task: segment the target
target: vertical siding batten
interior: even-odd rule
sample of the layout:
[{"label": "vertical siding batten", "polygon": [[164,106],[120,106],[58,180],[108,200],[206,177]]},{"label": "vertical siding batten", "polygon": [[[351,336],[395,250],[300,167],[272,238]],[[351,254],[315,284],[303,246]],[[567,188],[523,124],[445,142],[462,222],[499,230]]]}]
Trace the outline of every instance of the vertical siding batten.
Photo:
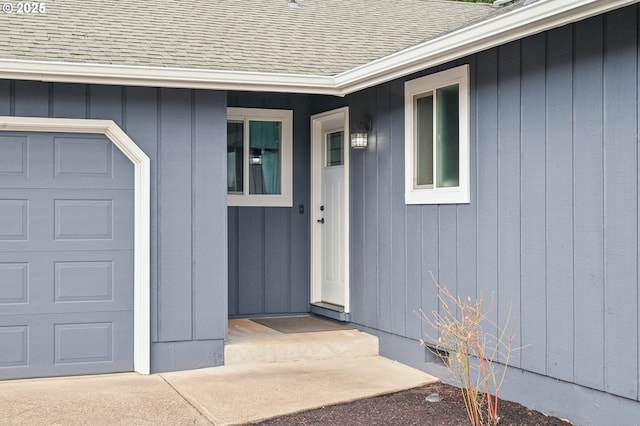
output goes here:
[{"label": "vertical siding batten", "polygon": [[290,256],[289,252],[291,245],[290,222],[291,208],[265,208],[264,229],[264,243],[269,246],[264,252],[264,282],[269,284],[264,286],[264,313],[279,313],[288,312],[290,304],[289,284],[290,280]]},{"label": "vertical siding batten", "polygon": [[575,377],[576,383],[600,390],[604,389],[604,340],[603,281],[604,275],[603,260],[604,233],[603,214],[604,205],[603,194],[603,152],[602,71],[603,67],[602,16],[575,23],[574,82],[574,221],[574,277],[576,285],[575,298]]},{"label": "vertical siding batten", "polygon": [[[423,295],[426,291],[422,269],[422,244],[421,207],[414,205],[410,205],[406,207],[406,238],[404,251],[406,255],[406,267],[407,297],[406,304],[408,317],[417,313],[422,309],[425,314],[429,315],[431,313],[422,306]],[[408,336],[418,339],[424,338],[424,323],[420,320],[414,323],[413,337],[410,333]],[[412,329],[408,326],[412,322],[408,321],[407,333]],[[402,193],[404,202],[404,190]],[[431,331],[430,335],[434,335]]]},{"label": "vertical siding batten", "polygon": [[[421,308],[426,315],[433,319],[433,312],[439,312],[440,307],[436,283],[444,287],[448,287],[449,283],[440,281],[439,258],[440,253],[439,248],[439,207],[433,206],[420,206],[421,248],[420,252],[422,256],[420,260],[422,268],[420,277],[423,289],[422,294]],[[433,339],[437,339],[438,335],[437,330],[433,330],[428,324],[424,323],[422,330],[423,336]],[[430,273],[433,274],[436,284],[432,279]]]},{"label": "vertical siding batten", "polygon": [[[378,203],[378,149],[376,135],[378,124],[374,122],[367,149],[363,152],[364,160],[364,208],[363,215],[365,228],[363,244],[364,260],[364,298],[364,325],[378,329],[379,284],[378,247],[379,224]],[[368,116],[376,116],[371,109],[377,106],[376,90],[365,91],[366,102],[361,111],[351,111],[354,120]]]},{"label": "vertical siding batten", "polygon": [[[477,147],[477,243],[478,247],[477,294],[489,299],[497,291],[498,275],[498,221],[498,177],[497,173],[498,149],[497,141],[498,131],[498,49],[493,49],[477,54]],[[495,309],[488,315],[493,322],[497,322],[497,314]]]},{"label": "vertical siding batten", "polygon": [[[437,213],[436,217],[437,223],[437,243],[434,245],[438,252],[436,265],[438,272],[438,279],[441,285],[449,290],[453,294],[458,294],[457,265],[457,243],[458,239],[457,230],[457,205],[443,205],[437,207]],[[440,303],[437,308],[441,315],[446,315]]]},{"label": "vertical siding batten", "polygon": [[161,148],[159,157],[160,191],[159,208],[159,226],[160,240],[159,265],[160,269],[159,284],[159,336],[162,341],[176,341],[191,340],[192,336],[191,259],[192,255],[191,244],[191,221],[192,217],[191,204],[191,100],[190,91],[174,89],[161,89],[161,112],[159,141]]},{"label": "vertical siding batten", "polygon": [[11,115],[12,107],[13,102],[14,104],[14,97],[12,94],[12,88],[13,82],[9,80],[0,80],[0,115],[8,116]]},{"label": "vertical siding batten", "polygon": [[196,164],[196,122],[195,115],[196,105],[195,98],[196,94],[194,89],[189,92],[190,98],[190,138],[189,142],[190,150],[190,179],[189,183],[191,188],[190,195],[191,199],[189,204],[191,209],[192,215],[190,235],[191,242],[190,247],[192,255],[191,258],[191,269],[190,273],[191,291],[190,293],[192,310],[191,315],[191,338],[194,338],[196,331],[196,320],[197,312],[196,301],[199,296],[196,285],[196,271],[197,263],[195,259],[196,255],[196,228],[199,224],[201,218],[197,214],[196,191],[197,193],[196,182],[196,175],[199,171],[199,164]]},{"label": "vertical siding batten", "polygon": [[[295,96],[291,104],[294,111],[294,140],[293,153],[294,157],[293,186],[293,209],[291,209],[290,244],[288,251],[290,257],[289,296],[289,309],[293,312],[305,312],[309,309],[310,293],[309,279],[310,275],[310,191],[310,123],[309,98],[305,96]],[[304,205],[304,214],[299,214],[298,205]]]},{"label": "vertical siding batten", "polygon": [[378,212],[378,236],[376,244],[377,248],[378,282],[378,329],[388,332],[392,330],[392,321],[391,317],[394,307],[392,303],[393,288],[394,284],[392,274],[392,237],[391,184],[392,171],[391,166],[391,122],[389,116],[390,105],[388,84],[377,87],[376,94],[375,138],[376,143],[378,195],[376,208]]},{"label": "vertical siding batten", "polygon": [[[499,48],[498,69],[498,157],[497,161],[498,197],[497,223],[498,227],[498,258],[497,287],[493,309],[495,310],[500,327],[507,327],[514,334],[513,346],[518,349],[522,337],[520,315],[521,285],[521,218],[524,213],[521,209],[521,122],[526,119],[521,108],[523,100],[521,96],[521,42],[513,42]],[[519,350],[513,354],[511,361],[514,366],[520,366],[522,354]],[[483,295],[487,298],[492,295]]]},{"label": "vertical siding batten", "polygon": [[48,83],[32,81],[14,81],[15,93],[14,110],[15,116],[26,117],[49,117],[52,109]]},{"label": "vertical siding batten", "polygon": [[605,264],[604,289],[604,345],[605,391],[629,398],[636,398],[638,393],[637,370],[631,366],[637,366],[638,354],[637,331],[628,325],[638,323],[637,288],[637,199],[628,195],[637,193],[637,103],[636,92],[628,89],[637,86],[637,68],[636,17],[625,10],[618,10],[606,15],[604,31],[604,71],[603,75],[604,111],[604,171],[605,235],[604,260]]},{"label": "vertical siding batten", "polygon": [[[351,321],[361,324],[365,324],[365,313],[367,308],[365,300],[365,287],[371,284],[366,282],[365,273],[365,223],[367,219],[366,213],[365,180],[364,166],[365,162],[365,152],[361,150],[352,150],[350,154],[350,217],[354,219],[350,224],[350,305],[351,310],[350,315]],[[364,107],[365,102],[362,93],[356,93],[349,99],[350,121],[365,114]]]},{"label": "vertical siding batten", "polygon": [[522,196],[522,273],[521,277],[522,299],[522,345],[529,345],[521,352],[522,366],[527,370],[542,374],[547,373],[546,320],[546,244],[545,240],[546,216],[546,183],[545,99],[545,38],[543,33],[526,39],[522,41],[522,134],[521,138],[522,150],[522,174],[521,178]]},{"label": "vertical siding batten", "polygon": [[456,226],[457,232],[456,274],[458,295],[463,298],[469,297],[473,300],[477,299],[477,230],[476,226],[477,220],[477,142],[478,138],[474,129],[477,129],[477,96],[476,92],[477,84],[476,78],[477,74],[477,68],[476,55],[461,61],[456,65],[470,64],[470,97],[469,101],[470,109],[470,128],[469,137],[470,151],[469,155],[470,161],[470,204],[457,205],[456,214],[457,222]]},{"label": "vertical siding batten", "polygon": [[[393,284],[391,298],[391,332],[400,335],[407,335],[417,339],[421,338],[420,333],[419,319],[414,312],[418,307],[410,305],[406,302],[420,300],[418,283],[408,283],[406,277],[407,260],[406,245],[407,226],[406,211],[404,200],[404,109],[395,107],[398,105],[402,106],[404,101],[404,81],[398,80],[387,84],[389,95],[388,109],[389,119],[389,149],[391,174],[390,178],[391,186],[390,196],[391,232],[391,242],[390,246],[391,254],[391,278]],[[409,292],[418,295],[407,298]]]},{"label": "vertical siding batten", "polygon": [[112,120],[122,128],[126,127],[124,122],[126,103],[124,97],[124,90],[118,87],[111,86],[91,85],[87,87],[87,118],[93,118],[108,119]]},{"label": "vertical siding batten", "polygon": [[[637,263],[637,274],[636,278],[638,283],[637,288],[637,306],[640,311],[640,149],[638,149],[636,162],[636,166],[638,170],[638,177],[636,197],[637,201],[636,205],[638,216],[637,221],[638,225],[638,229],[636,249],[638,254]],[[636,108],[637,115],[636,119],[637,139],[640,144],[640,54],[637,55],[636,70],[637,85],[636,94],[637,101]],[[636,396],[636,400],[640,401],[640,314],[638,317],[636,335],[638,346],[637,372],[638,392]],[[640,24],[640,7],[636,6],[635,14],[636,18],[636,25]],[[636,27],[636,35],[635,40],[640,50],[640,28]]]},{"label": "vertical siding batten", "polygon": [[195,340],[222,339],[226,337],[227,315],[227,244],[226,171],[225,167],[211,167],[216,158],[224,158],[226,153],[226,107],[226,97],[223,92],[201,91],[194,91],[193,130],[193,254],[192,258],[193,266],[193,335]]},{"label": "vertical siding batten", "polygon": [[547,351],[549,375],[570,382],[574,380],[574,284],[573,269],[574,257],[573,240],[573,144],[572,113],[573,105],[572,52],[573,26],[566,26],[547,33],[546,106],[546,138],[547,142],[546,163],[546,193],[547,199],[546,236],[547,318]]},{"label": "vertical siding batten", "polygon": [[238,208],[238,285],[238,293],[239,309],[238,314],[251,314],[264,312],[264,288],[263,284],[264,268],[264,221],[263,208],[255,207]]},{"label": "vertical siding batten", "polygon": [[52,113],[54,117],[61,118],[69,118],[84,119],[88,117],[87,104],[87,86],[83,84],[65,84],[56,84],[52,85],[52,89],[53,95],[50,100],[52,103]]},{"label": "vertical siding batten", "polygon": [[239,251],[238,234],[239,230],[238,221],[238,207],[227,207],[228,215],[227,214],[228,225],[228,248],[227,252],[228,258],[228,311],[229,315],[235,315],[239,314],[239,276]]}]

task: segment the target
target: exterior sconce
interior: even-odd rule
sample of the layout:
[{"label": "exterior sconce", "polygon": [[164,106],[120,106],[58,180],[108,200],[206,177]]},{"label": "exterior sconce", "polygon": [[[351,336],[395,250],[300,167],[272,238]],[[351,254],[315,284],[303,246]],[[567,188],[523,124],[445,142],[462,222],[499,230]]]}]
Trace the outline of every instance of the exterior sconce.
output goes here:
[{"label": "exterior sconce", "polygon": [[351,148],[356,149],[365,149],[368,144],[368,136],[371,129],[371,117],[359,122],[354,122],[351,130],[350,137],[350,144]]}]

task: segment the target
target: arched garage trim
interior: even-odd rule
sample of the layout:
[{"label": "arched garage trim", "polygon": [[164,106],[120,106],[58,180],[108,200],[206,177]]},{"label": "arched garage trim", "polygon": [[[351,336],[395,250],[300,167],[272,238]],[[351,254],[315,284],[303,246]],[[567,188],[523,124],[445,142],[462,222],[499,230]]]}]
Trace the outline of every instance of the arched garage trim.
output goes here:
[{"label": "arched garage trim", "polygon": [[103,134],[115,144],[134,165],[135,184],[134,191],[134,234],[134,371],[143,374],[149,374],[150,370],[150,285],[149,280],[150,236],[150,161],[148,157],[126,134],[116,123],[110,120],[99,120],[17,117],[0,116],[0,131],[53,132]]}]

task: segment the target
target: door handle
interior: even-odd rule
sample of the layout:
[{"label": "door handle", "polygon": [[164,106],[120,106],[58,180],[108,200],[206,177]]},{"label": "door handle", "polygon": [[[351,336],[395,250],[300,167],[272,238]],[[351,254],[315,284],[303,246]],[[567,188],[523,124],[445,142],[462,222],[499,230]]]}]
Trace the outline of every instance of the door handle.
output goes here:
[{"label": "door handle", "polygon": [[321,224],[324,224],[325,223],[325,219],[323,218],[319,219],[316,221]]}]

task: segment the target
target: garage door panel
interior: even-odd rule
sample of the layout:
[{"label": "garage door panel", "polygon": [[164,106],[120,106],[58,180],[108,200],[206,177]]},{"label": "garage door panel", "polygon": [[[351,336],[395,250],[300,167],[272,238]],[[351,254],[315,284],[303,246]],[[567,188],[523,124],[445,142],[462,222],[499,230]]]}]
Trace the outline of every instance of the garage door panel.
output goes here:
[{"label": "garage door panel", "polygon": [[124,250],[116,252],[87,251],[77,252],[30,252],[0,253],[0,310],[1,314],[52,313],[133,310],[133,250]]},{"label": "garage door panel", "polygon": [[54,133],[0,132],[0,379],[133,371],[134,213],[134,166],[104,135]]},{"label": "garage door panel", "polygon": [[0,345],[3,349],[0,353],[0,379],[106,373],[110,372],[131,371],[133,367],[133,335],[130,325],[132,318],[132,311],[115,313],[85,313],[80,321],[77,314],[55,314],[0,316]]},{"label": "garage door panel", "polygon": [[3,154],[0,160],[0,174],[5,188],[85,188],[89,186],[102,189],[120,189],[132,187],[133,171],[130,160],[104,135],[85,135],[58,133],[30,133],[26,135],[22,132],[0,132],[0,150]]},{"label": "garage door panel", "polygon": [[29,302],[29,262],[24,259],[22,261],[4,262],[0,261],[0,306],[2,306],[4,312],[4,305],[25,304]]},{"label": "garage door panel", "polygon": [[2,156],[0,156],[0,175],[5,179],[23,180],[27,178],[28,164],[28,137],[23,134],[8,134],[5,132],[0,132],[0,145],[2,152]]},{"label": "garage door panel", "polygon": [[0,200],[0,245],[2,241],[28,241],[28,236],[29,201],[26,199],[11,198],[7,197]]},{"label": "garage door panel", "polygon": [[4,349],[0,353],[0,372],[2,368],[9,368],[24,367],[28,366],[28,351],[29,329],[28,325],[18,324],[20,325],[14,325],[0,326],[0,347]]},{"label": "garage door panel", "polygon": [[34,189],[0,189],[0,252],[9,251],[94,250],[118,250],[132,247],[134,234],[132,220],[117,220],[130,216],[134,208],[134,190],[77,190],[55,189],[46,190]]}]

